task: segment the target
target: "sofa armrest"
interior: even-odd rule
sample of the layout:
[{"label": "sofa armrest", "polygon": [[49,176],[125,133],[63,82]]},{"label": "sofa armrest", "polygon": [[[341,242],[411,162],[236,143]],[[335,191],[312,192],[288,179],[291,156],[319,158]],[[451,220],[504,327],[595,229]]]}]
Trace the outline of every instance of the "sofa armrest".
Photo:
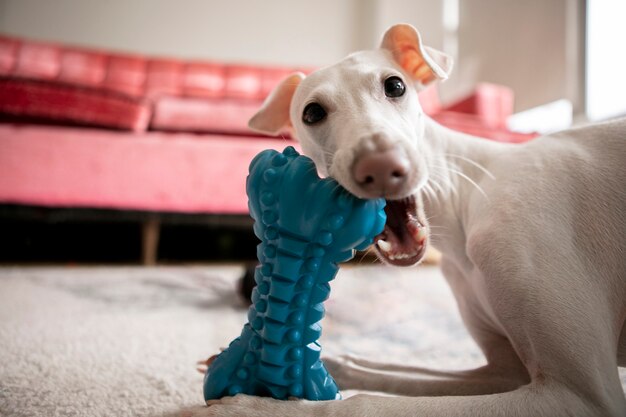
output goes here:
[{"label": "sofa armrest", "polygon": [[470,95],[444,107],[442,111],[447,112],[461,113],[473,115],[479,118],[487,127],[502,128],[506,127],[506,119],[513,113],[514,95],[512,89],[499,85],[487,83],[480,83]]},{"label": "sofa armrest", "polygon": [[433,85],[419,92],[418,96],[420,104],[423,110],[427,115],[431,116],[438,113],[442,110],[441,102],[440,102],[438,89],[436,85]]},{"label": "sofa armrest", "polygon": [[66,123],[95,126],[136,131],[144,131],[148,127],[152,112],[151,106],[144,100],[134,98],[117,93],[82,87],[72,86],[54,82],[5,77],[0,77],[0,114],[15,118],[21,118],[53,121],[59,123]]}]

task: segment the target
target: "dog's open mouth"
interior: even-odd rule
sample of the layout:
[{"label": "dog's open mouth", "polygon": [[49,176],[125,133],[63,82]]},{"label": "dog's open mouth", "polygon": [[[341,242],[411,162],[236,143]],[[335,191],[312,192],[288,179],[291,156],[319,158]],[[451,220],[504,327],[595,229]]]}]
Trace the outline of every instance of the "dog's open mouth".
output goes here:
[{"label": "dog's open mouth", "polygon": [[416,200],[414,195],[400,200],[387,200],[387,204],[385,208],[387,219],[384,230],[376,237],[374,246],[380,258],[387,263],[398,266],[409,266],[418,263],[424,255],[426,249],[427,237],[426,226],[417,218],[417,213]]}]

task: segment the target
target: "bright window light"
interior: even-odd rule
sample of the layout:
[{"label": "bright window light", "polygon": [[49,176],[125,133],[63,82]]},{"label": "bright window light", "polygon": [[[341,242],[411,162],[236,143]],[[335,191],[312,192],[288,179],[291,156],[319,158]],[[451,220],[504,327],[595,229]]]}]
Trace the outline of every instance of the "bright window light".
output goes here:
[{"label": "bright window light", "polygon": [[626,114],[626,53],[624,53],[624,43],[626,39],[626,24],[624,20],[626,16],[626,0],[587,0],[587,37],[586,76],[586,112],[589,119],[595,121]]}]

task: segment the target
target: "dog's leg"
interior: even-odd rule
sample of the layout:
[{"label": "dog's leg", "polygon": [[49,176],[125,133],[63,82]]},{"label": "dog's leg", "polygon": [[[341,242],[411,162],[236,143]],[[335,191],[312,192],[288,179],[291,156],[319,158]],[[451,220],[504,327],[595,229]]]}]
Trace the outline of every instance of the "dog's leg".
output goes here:
[{"label": "dog's leg", "polygon": [[335,358],[325,358],[324,362],[341,389],[355,389],[415,396],[472,395],[509,391],[531,382],[526,369],[508,340],[494,329],[493,323],[487,322],[483,315],[477,314],[476,302],[472,288],[468,286],[468,280],[454,263],[445,261],[442,265],[443,271],[457,300],[461,316],[470,334],[481,349],[487,361],[485,366],[476,369],[457,372],[446,372],[419,367],[376,362],[348,355]]},{"label": "dog's leg", "polygon": [[379,371],[414,374],[422,374],[436,377],[449,375],[450,371],[444,371],[411,365],[373,361],[369,359],[352,354],[345,354],[335,357],[326,357],[323,359],[326,366],[335,373],[341,374],[346,368],[351,369],[356,369],[358,368]]},{"label": "dog's leg", "polygon": [[384,397],[365,395],[353,397],[334,407],[338,411],[332,410],[329,415],[345,417],[352,416],[382,416],[386,417],[402,415],[406,416],[413,415],[417,416],[444,417],[465,416],[470,417],[487,416],[510,417],[514,416],[539,417],[554,417],[577,416],[582,417],[619,416],[620,414],[610,414],[580,396],[575,392],[562,385],[552,382],[533,383],[510,392],[488,395],[457,397]]},{"label": "dog's leg", "polygon": [[349,369],[337,374],[336,372],[332,373],[340,389],[351,389],[381,392],[411,396],[477,395],[511,391],[526,383],[526,381],[516,375],[499,374],[495,370],[488,366],[466,371],[450,372],[444,372],[415,368],[410,373],[373,370],[352,365]]},{"label": "dog's leg", "polygon": [[510,391],[530,382],[529,375],[508,342],[501,337],[495,337],[490,341],[482,341],[490,346],[489,364],[476,369],[464,371],[440,371],[419,367],[375,362],[349,355],[324,359],[325,364],[341,389],[353,389],[382,392],[413,396],[474,395]]}]

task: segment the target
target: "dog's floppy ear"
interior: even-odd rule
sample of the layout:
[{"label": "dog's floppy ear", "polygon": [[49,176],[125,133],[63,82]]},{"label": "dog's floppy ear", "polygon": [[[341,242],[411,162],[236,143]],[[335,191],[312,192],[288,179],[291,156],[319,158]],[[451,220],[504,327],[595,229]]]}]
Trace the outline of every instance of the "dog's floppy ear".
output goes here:
[{"label": "dog's floppy ear", "polygon": [[422,86],[426,86],[434,81],[447,79],[452,69],[452,58],[444,53],[429,47],[423,45],[418,31],[412,26],[408,24],[399,24],[391,27],[385,32],[381,46],[381,48],[388,50],[392,53],[397,63]]},{"label": "dog's floppy ear", "polygon": [[290,75],[278,84],[267,98],[258,112],[249,120],[248,125],[250,129],[264,134],[275,135],[281,132],[286,127],[291,125],[289,113],[291,101],[297,87],[305,77],[304,73],[297,72]]}]

